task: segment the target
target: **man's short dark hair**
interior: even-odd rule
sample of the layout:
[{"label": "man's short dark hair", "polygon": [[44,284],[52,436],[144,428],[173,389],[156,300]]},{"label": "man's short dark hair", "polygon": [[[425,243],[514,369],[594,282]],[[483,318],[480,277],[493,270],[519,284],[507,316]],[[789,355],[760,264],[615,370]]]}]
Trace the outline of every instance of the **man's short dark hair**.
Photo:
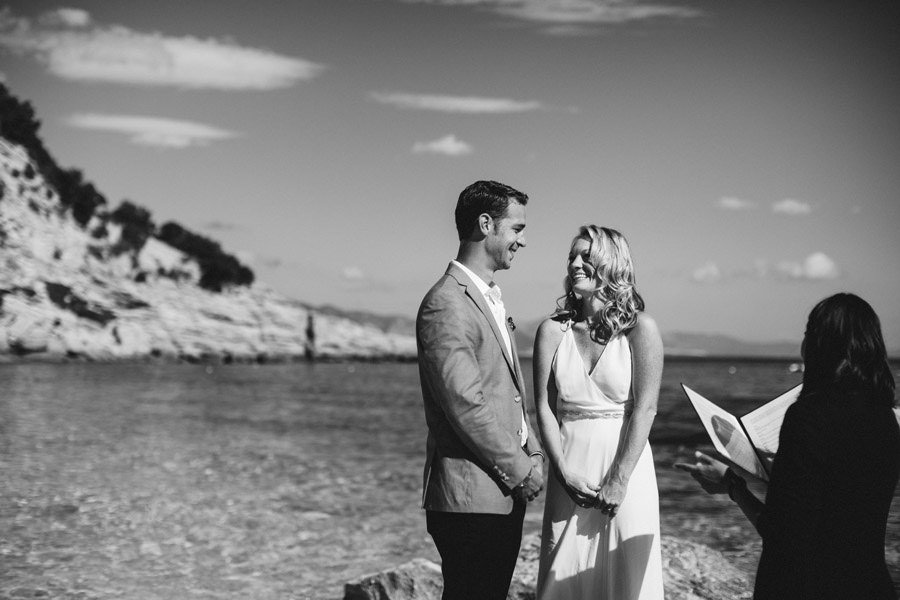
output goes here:
[{"label": "man's short dark hair", "polygon": [[455,212],[456,226],[460,241],[471,236],[481,214],[487,214],[497,221],[506,215],[510,202],[514,201],[524,206],[528,200],[527,195],[511,187],[492,180],[480,180],[468,186],[460,193]]}]

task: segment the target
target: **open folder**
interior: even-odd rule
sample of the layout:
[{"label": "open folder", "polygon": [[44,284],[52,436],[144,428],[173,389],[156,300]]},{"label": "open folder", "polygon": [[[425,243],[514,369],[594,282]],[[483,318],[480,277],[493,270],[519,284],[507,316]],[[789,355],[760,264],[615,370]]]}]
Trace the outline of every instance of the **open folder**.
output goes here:
[{"label": "open folder", "polygon": [[797,400],[803,384],[798,385],[741,417],[736,417],[682,383],[682,388],[696,411],[712,442],[719,454],[729,463],[749,475],[764,482],[768,482],[775,454],[778,448],[779,435],[784,416],[789,406]]}]

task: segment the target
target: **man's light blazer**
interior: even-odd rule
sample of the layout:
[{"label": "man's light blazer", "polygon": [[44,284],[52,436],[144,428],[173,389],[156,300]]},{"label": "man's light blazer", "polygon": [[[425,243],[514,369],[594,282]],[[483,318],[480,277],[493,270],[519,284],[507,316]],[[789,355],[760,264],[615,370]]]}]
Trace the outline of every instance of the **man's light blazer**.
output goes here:
[{"label": "man's light blazer", "polygon": [[433,511],[508,514],[514,508],[510,490],[524,480],[532,466],[530,453],[540,451],[535,432],[530,430],[525,450],[521,446],[522,418],[526,400],[525,387],[513,337],[510,331],[513,353],[509,355],[487,301],[467,274],[453,263],[425,296],[418,312],[416,330],[420,375],[428,433],[423,492],[423,508]]}]

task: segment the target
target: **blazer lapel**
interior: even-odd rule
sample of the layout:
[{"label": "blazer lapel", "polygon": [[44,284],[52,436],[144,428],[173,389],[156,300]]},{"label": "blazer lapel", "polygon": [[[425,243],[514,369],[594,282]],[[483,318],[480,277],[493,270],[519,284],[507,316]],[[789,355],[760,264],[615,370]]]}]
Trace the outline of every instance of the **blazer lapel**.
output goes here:
[{"label": "blazer lapel", "polygon": [[[518,365],[518,361],[513,359],[509,354],[502,336],[492,312],[483,295],[471,280],[469,276],[455,265],[451,263],[446,273],[453,277],[460,285],[464,287],[467,295],[474,303],[488,323],[495,337],[512,375],[517,388],[521,391],[521,377]],[[515,352],[515,343],[510,331],[511,346]]]},{"label": "blazer lapel", "polygon": [[[513,358],[517,381],[523,381],[523,375],[522,375],[519,357],[516,341],[513,330],[508,328],[508,332],[513,352]],[[520,390],[522,390],[521,386],[518,386]],[[524,408],[524,402],[523,404],[523,410]]]}]

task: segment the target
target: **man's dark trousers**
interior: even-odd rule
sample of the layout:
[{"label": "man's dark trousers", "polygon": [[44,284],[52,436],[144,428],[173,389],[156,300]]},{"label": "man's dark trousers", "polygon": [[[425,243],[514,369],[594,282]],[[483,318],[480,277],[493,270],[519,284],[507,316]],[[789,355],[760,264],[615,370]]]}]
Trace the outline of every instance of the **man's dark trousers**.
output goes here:
[{"label": "man's dark trousers", "polygon": [[442,560],[442,570],[444,585],[442,600],[505,600],[516,563],[521,543],[525,507],[524,503],[516,502],[512,512],[507,515],[426,511],[427,530],[432,537]]}]

